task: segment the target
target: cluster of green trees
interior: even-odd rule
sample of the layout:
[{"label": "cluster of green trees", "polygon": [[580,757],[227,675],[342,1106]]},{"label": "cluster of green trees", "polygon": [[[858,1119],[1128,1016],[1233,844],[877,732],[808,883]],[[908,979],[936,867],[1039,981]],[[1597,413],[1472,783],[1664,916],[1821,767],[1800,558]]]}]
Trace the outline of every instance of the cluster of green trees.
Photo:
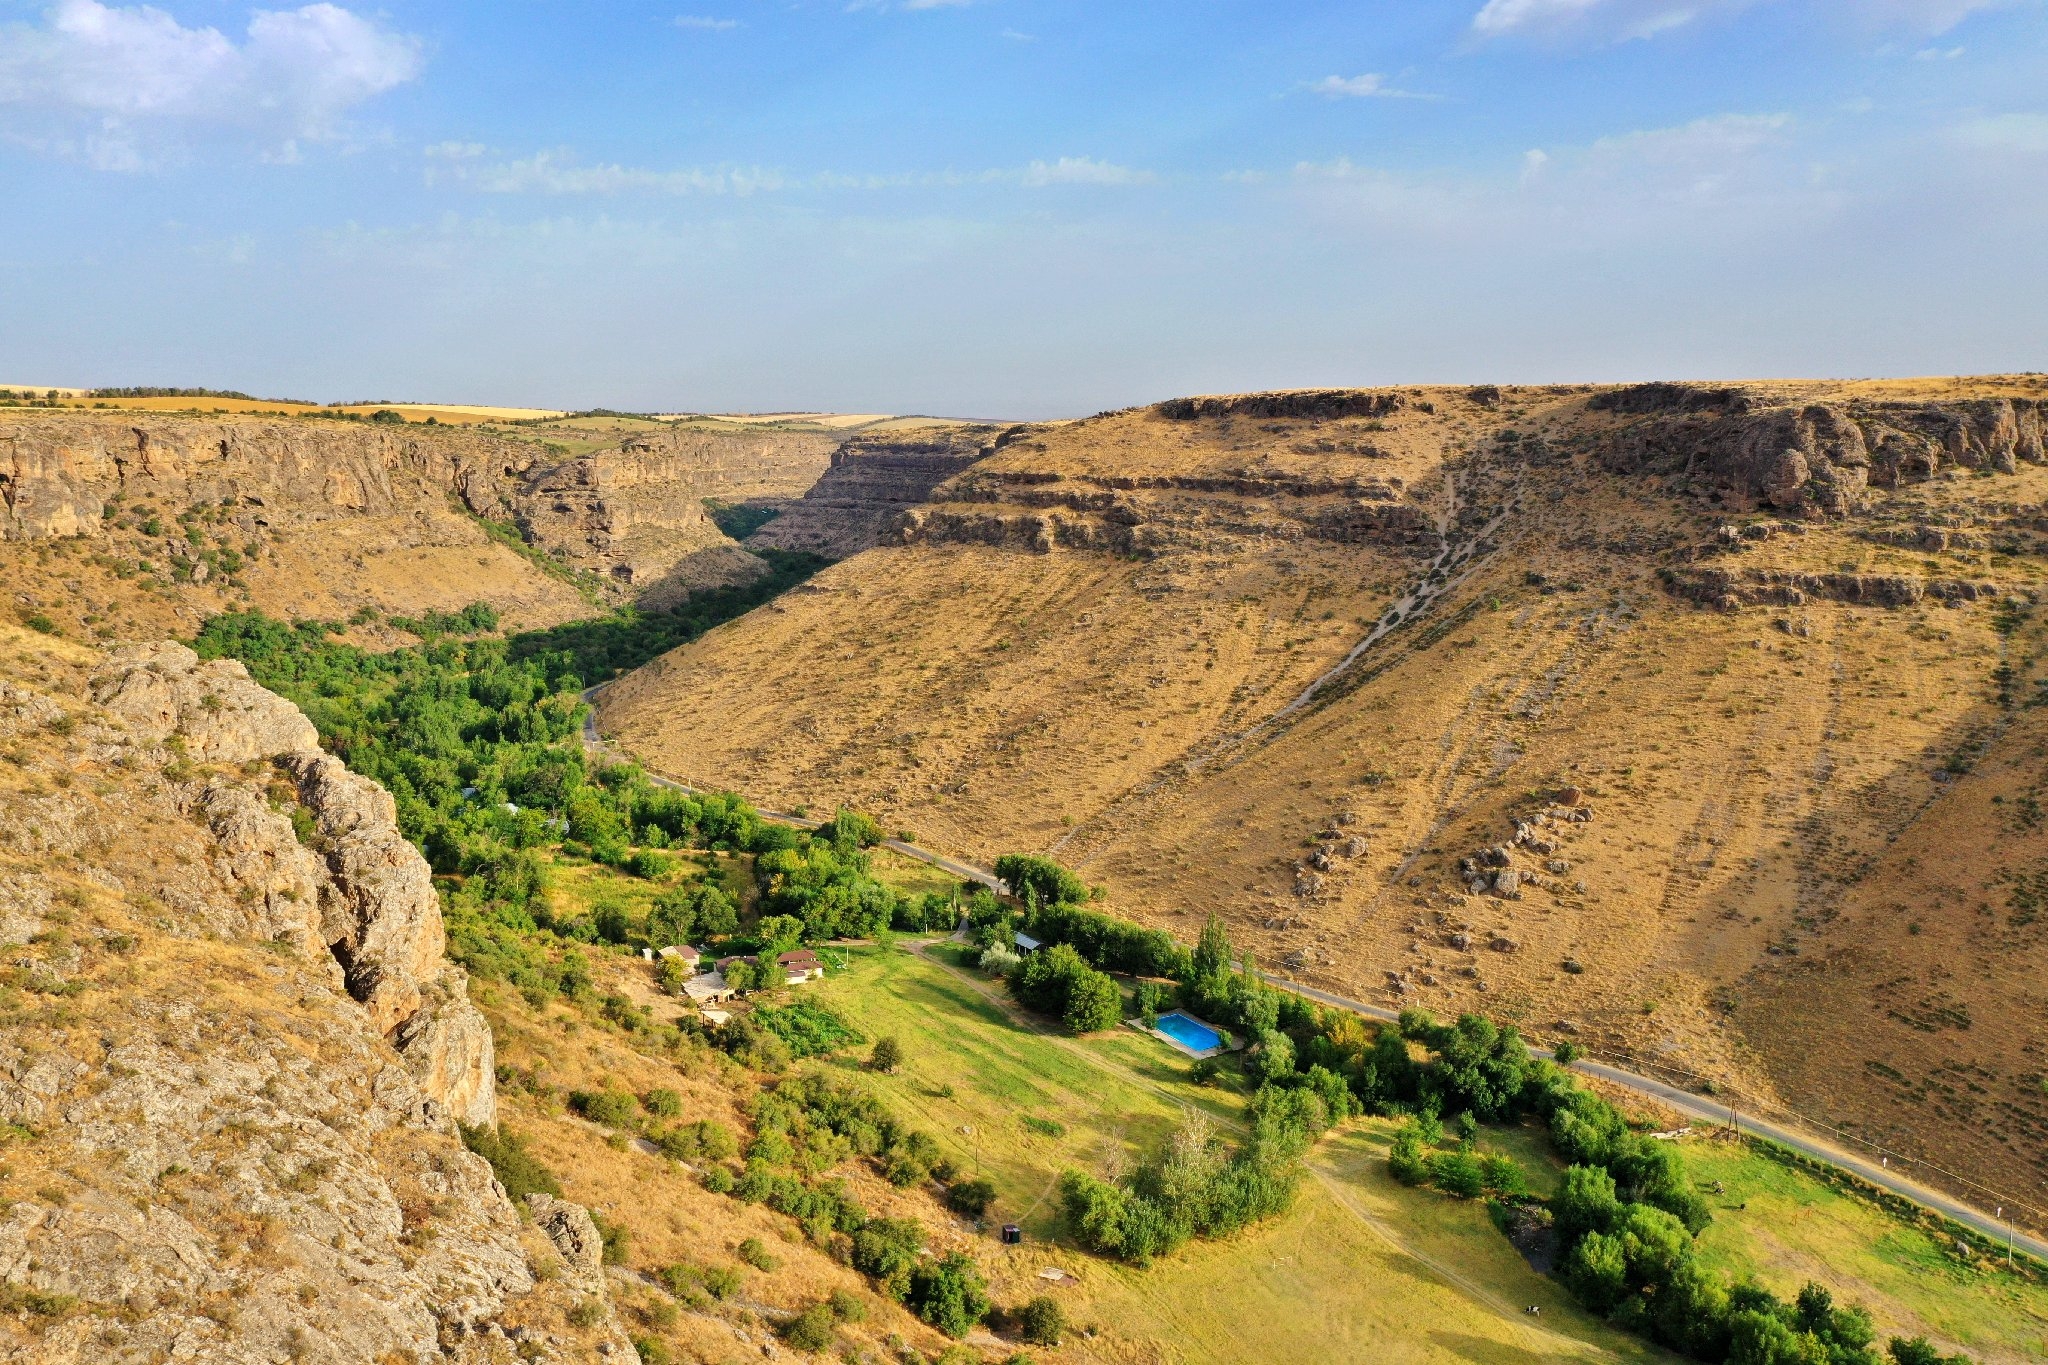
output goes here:
[{"label": "cluster of green trees", "polygon": [[851,1198],[843,1181],[823,1177],[846,1160],[865,1159],[890,1183],[906,1186],[952,1177],[952,1168],[929,1133],[900,1122],[877,1097],[821,1075],[795,1076],[761,1092],[750,1105],[757,1135],[747,1148],[744,1171],[736,1178],[722,1165],[706,1173],[707,1186],[791,1216],[821,1246],[842,1235],[850,1239],[852,1265],[874,1279],[880,1289],[950,1336],[963,1336],[986,1317],[991,1307],[985,1283],[971,1260],[957,1253],[936,1259],[924,1256],[925,1233],[917,1221],[873,1218]]},{"label": "cluster of green trees", "polygon": [[[639,921],[622,905],[599,904],[589,915],[558,916],[548,894],[549,846],[640,876],[663,881],[675,870],[661,849],[688,848],[751,855],[762,895],[753,944],[773,953],[807,940],[879,934],[955,914],[942,898],[903,896],[874,879],[866,850],[882,837],[872,819],[847,810],[813,833],[770,823],[732,793],[693,795],[658,786],[633,764],[590,765],[580,748],[584,662],[570,649],[538,649],[538,635],[487,638],[498,618],[485,603],[407,623],[427,637],[419,646],[375,654],[339,641],[337,622],[284,623],[254,611],[209,619],[194,644],[204,658],[240,658],[259,682],[302,706],[331,752],[393,792],[401,828],[442,876],[451,955],[485,979],[506,979],[533,998],[588,990],[588,962],[561,951],[565,941],[634,947],[722,941],[735,950],[746,947],[738,897],[709,878],[665,888]],[[770,963],[755,986],[780,986],[782,978]]]},{"label": "cluster of green trees", "polygon": [[1061,942],[1024,956],[1009,976],[1008,985],[1017,998],[1030,1007],[1059,1017],[1073,1033],[1086,1033],[1114,1026],[1122,1017],[1122,995],[1114,979],[1089,965],[1072,946]]},{"label": "cluster of green trees", "polygon": [[1074,1169],[1063,1173],[1060,1199],[1071,1229],[1082,1245],[1093,1251],[1144,1265],[1198,1237],[1221,1237],[1287,1210],[1298,1184],[1303,1154],[1335,1118],[1316,1092],[1266,1086],[1257,1093],[1247,1111],[1251,1124],[1250,1138],[1233,1148],[1223,1142],[1205,1120],[1191,1116],[1160,1153],[1140,1165],[1128,1180],[1114,1184]]}]

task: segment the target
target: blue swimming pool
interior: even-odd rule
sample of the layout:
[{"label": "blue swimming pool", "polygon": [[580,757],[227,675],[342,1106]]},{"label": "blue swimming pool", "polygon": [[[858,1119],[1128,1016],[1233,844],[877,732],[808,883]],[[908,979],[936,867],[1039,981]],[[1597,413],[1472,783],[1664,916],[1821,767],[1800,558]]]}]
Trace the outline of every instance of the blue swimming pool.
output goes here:
[{"label": "blue swimming pool", "polygon": [[1223,1039],[1217,1031],[1186,1014],[1177,1011],[1158,1017],[1157,1030],[1191,1052],[1207,1052],[1219,1048]]}]

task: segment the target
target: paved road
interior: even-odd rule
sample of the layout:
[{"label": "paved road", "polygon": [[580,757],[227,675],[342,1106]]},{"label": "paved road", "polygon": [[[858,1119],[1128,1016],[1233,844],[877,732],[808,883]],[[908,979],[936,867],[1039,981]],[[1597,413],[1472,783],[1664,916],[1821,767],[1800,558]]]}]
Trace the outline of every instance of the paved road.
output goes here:
[{"label": "paved road", "polygon": [[[1661,1102],[1691,1117],[1732,1125],[1831,1164],[2037,1258],[2048,1261],[2048,1241],[2020,1232],[1994,1215],[1905,1176],[1892,1167],[1871,1162],[1807,1132],[1739,1113],[1687,1090],[1610,1065],[1583,1058],[1573,1064],[1577,1069]],[[965,879],[1002,891],[1003,885],[990,871],[890,838],[883,846]],[[1288,980],[1268,977],[1272,984],[1322,1004],[1383,1021],[1396,1021],[1395,1011]],[[585,715],[584,744],[597,752],[609,752],[609,745],[598,733],[594,712]],[[757,807],[763,818],[803,828],[815,828],[819,821]],[[667,788],[697,794],[700,790],[649,772],[650,781]],[[585,690],[586,703],[606,684]],[[1536,1048],[1538,1055],[1549,1055],[1548,1050]]]}]

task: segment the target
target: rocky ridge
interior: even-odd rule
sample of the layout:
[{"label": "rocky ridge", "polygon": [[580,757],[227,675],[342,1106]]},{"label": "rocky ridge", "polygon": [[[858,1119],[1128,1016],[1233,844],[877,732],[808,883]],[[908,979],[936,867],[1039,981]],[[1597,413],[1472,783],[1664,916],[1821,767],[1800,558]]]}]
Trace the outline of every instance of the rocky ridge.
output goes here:
[{"label": "rocky ridge", "polygon": [[[706,515],[704,498],[792,497],[806,490],[826,466],[838,439],[824,433],[663,430],[630,434],[610,448],[576,456],[561,442],[462,429],[225,416],[20,412],[0,413],[0,542],[81,542],[138,570],[201,585],[222,570],[173,517],[200,510],[209,534],[268,564],[298,560],[324,593],[351,593],[393,611],[416,613],[426,602],[408,601],[404,586],[437,551],[450,562],[434,564],[474,596],[481,585],[516,606],[518,594],[504,582],[477,583],[476,563],[453,551],[495,549],[479,519],[516,526],[531,545],[567,568],[585,571],[616,595],[636,594],[677,574],[687,581],[733,581],[733,544]],[[371,561],[409,555],[383,602],[362,571]],[[508,555],[496,578],[541,577]]]},{"label": "rocky ridge", "polygon": [[490,1124],[496,1109],[491,1037],[459,970],[441,959],[441,915],[423,860],[397,833],[390,796],[318,751],[310,723],[231,662],[204,663],[178,644],[132,646],[107,657],[0,627],[0,977],[0,1122],[9,1125],[8,1163],[0,1171],[0,1360],[26,1363],[194,1359],[223,1362],[437,1360],[471,1363],[635,1355],[609,1307],[577,1329],[567,1310],[605,1285],[554,1274],[574,1250],[521,1218],[483,1160],[464,1150],[455,1122]]}]

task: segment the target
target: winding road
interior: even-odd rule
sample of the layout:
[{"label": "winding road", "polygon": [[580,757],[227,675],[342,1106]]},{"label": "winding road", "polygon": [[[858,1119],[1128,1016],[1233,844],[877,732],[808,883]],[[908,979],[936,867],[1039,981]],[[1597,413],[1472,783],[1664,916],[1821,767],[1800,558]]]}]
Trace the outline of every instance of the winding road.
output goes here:
[{"label": "winding road", "polygon": [[[1735,1127],[1837,1167],[2038,1260],[2048,1261],[2048,1241],[2017,1230],[2003,1218],[1907,1177],[1884,1160],[1877,1164],[1807,1131],[1744,1114],[1688,1090],[1608,1064],[1582,1058],[1572,1064],[1576,1069],[1664,1104],[1686,1116]],[[961,878],[1002,891],[1004,885],[992,872],[897,839],[884,839],[883,846]],[[1389,1023],[1399,1018],[1395,1011],[1268,974],[1269,983],[1321,1004]],[[583,732],[584,747],[599,755],[612,755],[611,745],[599,734],[594,709],[586,713]],[[762,818],[802,828],[814,828],[822,822],[756,806]],[[658,786],[695,795],[705,791],[648,771],[649,780]],[[583,699],[589,704],[606,683],[584,690]],[[1919,1164],[1904,1156],[1895,1158],[1901,1168]],[[1548,1049],[1531,1048],[1538,1055],[1549,1056]]]}]

